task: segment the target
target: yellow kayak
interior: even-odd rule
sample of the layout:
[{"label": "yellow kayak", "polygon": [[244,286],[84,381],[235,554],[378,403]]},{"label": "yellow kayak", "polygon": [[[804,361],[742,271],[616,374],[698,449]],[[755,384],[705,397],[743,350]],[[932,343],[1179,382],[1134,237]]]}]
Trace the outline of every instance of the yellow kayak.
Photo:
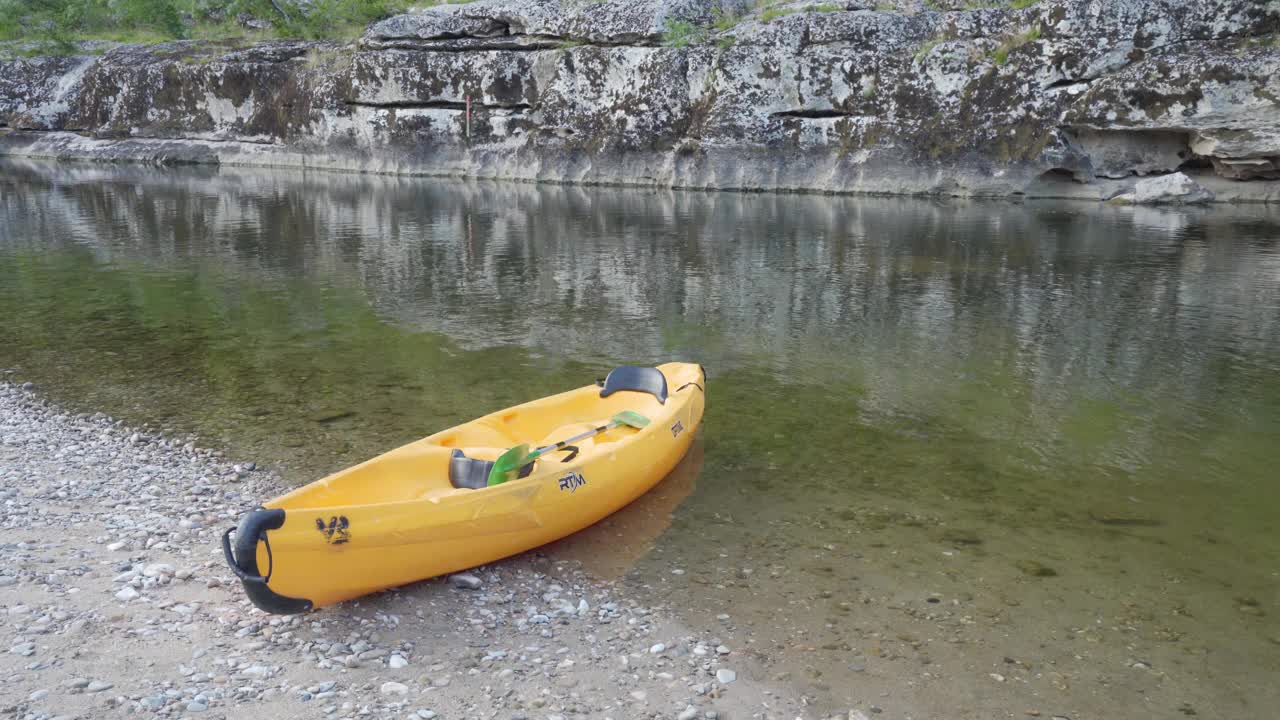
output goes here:
[{"label": "yellow kayak", "polygon": [[[700,364],[669,363],[653,368],[625,366],[614,369],[602,382],[496,412],[409,444],[290,492],[251,512],[223,535],[223,553],[256,606],[271,613],[296,613],[393,587],[491,562],[563,538],[619,510],[658,483],[685,455],[702,419],[706,378]],[[505,483],[488,485],[493,462],[521,443],[547,450]],[[643,429],[610,423],[610,418],[636,412],[649,422]],[[555,445],[570,438],[573,444],[559,449]]]}]

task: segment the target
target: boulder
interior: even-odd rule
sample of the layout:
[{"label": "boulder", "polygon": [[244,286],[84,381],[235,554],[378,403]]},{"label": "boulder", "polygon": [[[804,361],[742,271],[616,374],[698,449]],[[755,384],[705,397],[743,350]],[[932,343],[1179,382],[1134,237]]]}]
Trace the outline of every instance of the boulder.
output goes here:
[{"label": "boulder", "polygon": [[1133,192],[1114,198],[1118,202],[1144,205],[1163,204],[1196,204],[1210,202],[1215,198],[1212,193],[1183,173],[1179,172],[1141,180],[1134,184]]}]

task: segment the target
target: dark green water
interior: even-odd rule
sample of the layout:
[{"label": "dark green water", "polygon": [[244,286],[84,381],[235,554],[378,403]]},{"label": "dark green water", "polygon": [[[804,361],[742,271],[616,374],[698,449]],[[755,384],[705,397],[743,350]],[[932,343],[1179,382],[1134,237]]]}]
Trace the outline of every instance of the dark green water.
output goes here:
[{"label": "dark green water", "polygon": [[0,363],[70,405],[191,432],[303,481],[490,410],[589,382],[617,363],[691,359],[709,367],[708,409],[700,451],[666,489],[658,525],[626,516],[556,549],[669,604],[692,624],[720,627],[719,613],[733,616],[723,634],[742,659],[824,710],[878,705],[887,717],[1016,717],[1029,710],[1072,717],[1261,717],[1280,705],[1280,396],[1280,212],[1258,207],[1187,209],[653,192],[229,170],[171,170],[0,164]]}]

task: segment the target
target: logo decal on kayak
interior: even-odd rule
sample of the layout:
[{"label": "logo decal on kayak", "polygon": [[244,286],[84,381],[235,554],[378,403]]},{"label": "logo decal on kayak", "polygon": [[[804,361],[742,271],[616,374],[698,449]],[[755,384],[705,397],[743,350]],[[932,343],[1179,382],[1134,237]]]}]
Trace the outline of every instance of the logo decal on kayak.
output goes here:
[{"label": "logo decal on kayak", "polygon": [[559,488],[563,491],[567,490],[572,493],[578,488],[586,484],[585,478],[580,474],[576,472],[572,472],[560,478],[558,482]]},{"label": "logo decal on kayak", "polygon": [[674,437],[677,437],[685,430],[681,421],[677,420],[671,427],[671,431]]},{"label": "logo decal on kayak", "polygon": [[326,542],[336,545],[346,543],[350,541],[349,526],[349,520],[344,516],[331,516],[326,526],[325,520],[322,517],[315,520],[317,529],[325,536]]}]

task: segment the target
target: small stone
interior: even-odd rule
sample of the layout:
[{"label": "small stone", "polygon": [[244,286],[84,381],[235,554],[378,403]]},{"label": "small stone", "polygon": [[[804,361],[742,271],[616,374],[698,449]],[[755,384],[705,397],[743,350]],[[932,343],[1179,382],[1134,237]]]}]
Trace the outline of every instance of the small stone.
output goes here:
[{"label": "small stone", "polygon": [[716,680],[722,684],[729,684],[737,680],[736,672],[732,670],[724,668],[716,670]]},{"label": "small stone", "polygon": [[49,696],[49,689],[42,689],[31,693],[27,699],[31,702],[39,702],[43,701]]},{"label": "small stone", "polygon": [[194,713],[208,711],[208,705],[203,702],[194,701],[187,703],[185,711]]},{"label": "small stone", "polygon": [[144,577],[151,577],[172,576],[175,570],[172,565],[164,563],[155,563],[146,566],[143,571]]},{"label": "small stone", "polygon": [[657,643],[650,647],[649,652],[655,655],[660,654],[666,650],[665,644],[661,643]]},{"label": "small stone", "polygon": [[382,684],[379,691],[383,694],[394,695],[408,695],[408,686],[402,683],[391,681],[389,681]]},{"label": "small stone", "polygon": [[425,709],[420,709],[416,712],[416,716],[422,720],[432,720],[437,717],[437,713],[431,710]]},{"label": "small stone", "polygon": [[1006,678],[1002,675],[998,673],[989,673],[990,677],[997,682],[1005,682]]},{"label": "small stone", "polygon": [[128,602],[137,599],[141,594],[130,586],[126,586],[116,593],[115,592],[115,597],[122,602]]},{"label": "small stone", "polygon": [[21,643],[11,647],[8,653],[19,655],[26,657],[31,656],[35,651],[36,647],[34,643],[28,642],[24,643]]},{"label": "small stone", "polygon": [[460,573],[449,576],[449,581],[453,587],[461,589],[477,590],[482,587],[482,580],[476,575],[468,573]]},{"label": "small stone", "polygon": [[391,656],[388,662],[390,669],[400,669],[405,667],[410,663],[402,656],[397,654]]},{"label": "small stone", "polygon": [[688,706],[677,716],[676,720],[693,720],[698,716],[698,712],[696,708],[692,706]]},{"label": "small stone", "polygon": [[101,692],[109,689],[113,687],[113,683],[97,680],[92,680],[85,688],[86,692],[91,693]]},{"label": "small stone", "polygon": [[640,690],[635,690],[630,692],[630,696],[637,701],[644,701],[648,695],[644,691]]},{"label": "small stone", "polygon": [[723,645],[719,645],[716,649],[717,654],[722,655],[726,655],[730,654],[730,650],[727,646]]}]

